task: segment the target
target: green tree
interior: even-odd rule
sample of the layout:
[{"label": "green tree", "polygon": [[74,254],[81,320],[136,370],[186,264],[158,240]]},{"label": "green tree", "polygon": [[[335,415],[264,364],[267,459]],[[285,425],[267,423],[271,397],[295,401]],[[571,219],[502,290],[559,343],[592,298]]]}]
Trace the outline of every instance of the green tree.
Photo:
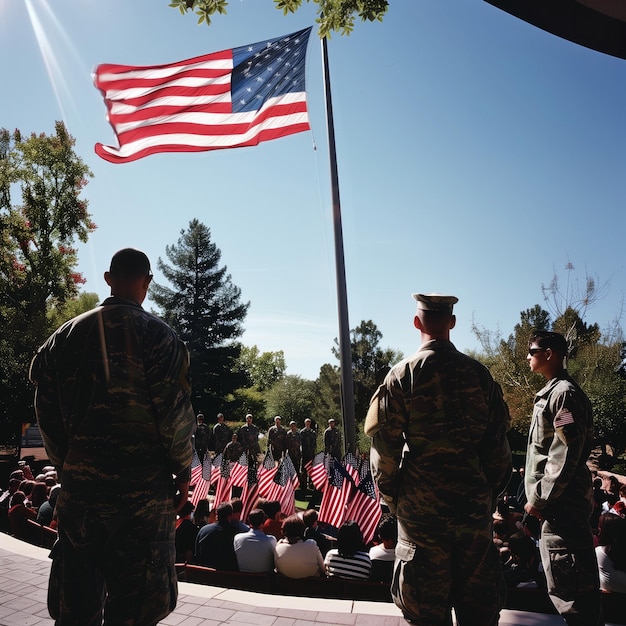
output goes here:
[{"label": "green tree", "polygon": [[237,339],[243,332],[242,324],[250,303],[241,303],[241,290],[233,284],[226,266],[220,267],[221,251],[211,239],[210,229],[194,218],[186,230],[181,230],[177,244],[165,246],[170,265],[158,258],[157,266],[172,287],[156,284],[151,285],[150,297],[160,307],[163,317],[187,344],[190,352],[190,368],[192,383],[192,400],[195,410],[206,415],[215,415],[220,411],[226,412],[230,411],[233,391],[246,385],[245,375],[236,367],[242,348]]},{"label": "green tree", "polygon": [[[353,372],[355,407],[355,414],[357,425],[365,419],[371,397],[393,364],[402,358],[402,353],[388,348],[384,349],[379,346],[382,334],[372,320],[363,320],[358,326],[350,331],[351,343],[351,356]],[[320,425],[324,425],[330,417],[337,419],[339,425],[341,421],[340,386],[340,368],[329,364],[323,364],[316,382],[318,398],[314,415]],[[339,359],[338,342],[335,338],[335,345],[332,350],[334,356]]]},{"label": "green tree", "polygon": [[316,401],[315,386],[313,382],[296,375],[288,375],[283,378],[273,385],[266,395],[266,418],[263,424],[267,426],[277,414],[283,418],[283,425],[287,426],[291,420],[296,421],[301,429],[304,425],[304,419],[310,416]]},{"label": "green tree", "polygon": [[[319,26],[319,33],[321,37],[328,36],[332,31],[342,34],[350,34],[354,27],[355,18],[359,17],[363,21],[382,21],[388,7],[388,0],[313,0],[318,6],[316,20]],[[183,15],[192,10],[198,17],[198,23],[211,24],[211,17],[217,14],[227,14],[228,0],[171,0],[169,6],[178,9]],[[304,0],[274,0],[275,6],[285,14],[294,13],[302,6]]]},{"label": "green tree", "polygon": [[[32,421],[32,392],[27,377],[29,363],[35,351],[51,331],[53,320],[46,316],[50,308],[63,306],[78,295],[80,287],[86,280],[76,271],[77,255],[74,243],[76,239],[85,242],[96,227],[87,210],[88,202],[81,195],[93,174],[74,150],[75,141],[62,122],[56,122],[54,135],[34,134],[24,138],[19,130],[10,133],[4,129],[0,130],[0,319],[3,331],[0,340],[0,423],[4,423],[5,433],[18,425]],[[14,202],[14,195],[20,196],[21,202]]]},{"label": "green tree", "polygon": [[255,344],[254,346],[242,346],[241,353],[239,359],[239,366],[242,371],[246,373],[251,385],[261,392],[266,391],[285,376],[286,366],[284,354],[282,350],[274,352],[261,352]]},{"label": "green tree", "polygon": [[[527,434],[532,414],[534,394],[546,384],[544,378],[529,371],[527,360],[528,340],[534,330],[550,330],[562,333],[567,338],[569,346],[568,370],[589,396],[594,410],[594,422],[598,443],[613,448],[618,454],[626,448],[626,381],[622,373],[624,338],[619,322],[615,322],[602,333],[598,324],[587,324],[582,317],[603,293],[603,287],[597,287],[600,283],[586,276],[581,290],[568,274],[567,286],[562,289],[560,280],[555,275],[548,287],[542,286],[545,300],[555,317],[552,322],[550,313],[538,305],[520,313],[520,321],[505,341],[499,335],[473,324],[473,330],[480,342],[483,351],[477,356],[489,367],[494,377],[502,386],[511,415],[513,429],[522,436]],[[573,265],[569,262],[564,269],[570,273],[573,269]]]},{"label": "green tree", "polygon": [[[402,358],[402,353],[389,348],[383,349],[379,345],[382,338],[382,334],[372,320],[363,320],[357,327],[350,332],[351,340],[351,357],[353,370],[355,405],[355,413],[357,422],[363,421],[366,415],[372,395],[384,379],[391,366]],[[339,359],[338,343],[336,339],[333,351],[334,356]]]},{"label": "green tree", "polygon": [[49,321],[50,327],[54,329],[59,327],[65,322],[79,315],[96,307],[99,301],[99,296],[95,293],[84,292],[79,294],[76,298],[66,301],[62,304],[59,303],[52,306],[48,309],[47,316]]}]

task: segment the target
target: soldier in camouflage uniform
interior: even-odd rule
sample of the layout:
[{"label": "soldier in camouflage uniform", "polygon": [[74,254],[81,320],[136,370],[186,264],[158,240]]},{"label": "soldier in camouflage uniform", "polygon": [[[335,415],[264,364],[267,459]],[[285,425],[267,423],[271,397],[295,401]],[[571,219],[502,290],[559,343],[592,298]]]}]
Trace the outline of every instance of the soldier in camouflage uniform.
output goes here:
[{"label": "soldier in camouflage uniform", "polygon": [[222,453],[226,445],[231,442],[233,433],[230,427],[225,423],[225,419],[223,413],[217,413],[217,422],[213,427],[213,441],[216,455]]},{"label": "soldier in camouflage uniform", "polygon": [[500,388],[482,364],[459,352],[448,339],[456,320],[451,310],[458,299],[452,296],[413,294],[419,305],[414,321],[423,341],[417,352],[392,368],[372,399],[365,423],[365,433],[372,438],[371,461],[372,472],[386,503],[397,518],[399,536],[391,591],[395,602],[408,622],[428,626],[450,625],[452,606],[459,625],[497,626],[505,592],[497,553],[492,540],[492,517],[498,496],[506,487],[512,468],[511,453],[506,435],[510,419]]},{"label": "soldier in camouflage uniform", "polygon": [[328,420],[329,427],[323,433],[325,453],[330,455],[340,461],[342,457],[342,449],[341,432],[336,427],[336,422],[334,418]]},{"label": "soldier in camouflage uniform", "polygon": [[267,451],[271,452],[272,456],[276,461],[280,461],[285,453],[286,445],[286,437],[287,431],[282,425],[282,421],[280,416],[276,416],[274,419],[274,425],[269,428],[267,435]]},{"label": "soldier in camouflage uniform", "polygon": [[59,626],[99,626],[104,618],[106,624],[150,626],[165,618],[176,606],[177,586],[175,571],[175,513],[187,500],[195,418],[190,401],[189,358],[186,348],[168,325],[141,309],[152,277],[147,256],[136,249],[122,249],[114,255],[105,278],[112,295],[96,308],[65,323],[41,347],[31,363],[30,378],[36,387],[35,410],[47,453],[58,473],[62,489],[57,504],[59,539],[53,550],[48,599],[49,612]]},{"label": "soldier in camouflage uniform", "polygon": [[528,359],[531,371],[541,374],[549,382],[536,394],[532,421],[530,429],[524,480],[527,499],[525,511],[543,521],[540,542],[540,551],[550,596],[555,607],[569,625],[592,626],[603,624],[598,570],[590,521],[593,505],[592,479],[587,462],[593,443],[593,426],[591,405],[586,395],[565,369],[564,360],[568,351],[567,340],[557,333],[543,331],[534,333],[529,342]]},{"label": "soldier in camouflage uniform", "polygon": [[200,461],[201,463],[209,448],[212,432],[208,425],[205,424],[204,414],[200,413],[197,416],[197,424],[193,438],[193,444]]},{"label": "soldier in camouflage uniform", "polygon": [[294,465],[296,472],[300,473],[300,467],[302,454],[301,451],[301,436],[296,422],[292,420],[289,425],[290,427],[286,434],[286,449]]},{"label": "soldier in camouflage uniform", "polygon": [[257,456],[260,452],[259,439],[259,430],[257,426],[253,424],[253,418],[252,414],[246,414],[246,424],[239,429],[238,433],[238,441],[242,444],[244,451],[248,457],[249,461],[257,462]]}]

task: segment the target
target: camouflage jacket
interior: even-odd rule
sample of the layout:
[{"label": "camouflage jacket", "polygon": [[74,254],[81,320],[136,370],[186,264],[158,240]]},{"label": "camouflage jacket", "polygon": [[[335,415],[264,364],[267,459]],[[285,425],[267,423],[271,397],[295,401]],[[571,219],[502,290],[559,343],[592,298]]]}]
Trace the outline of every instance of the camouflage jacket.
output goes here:
[{"label": "camouflage jacket", "polygon": [[289,453],[292,459],[301,454],[301,435],[299,431],[293,431],[289,430],[286,434],[286,449]]},{"label": "camouflage jacket", "polygon": [[189,358],[187,350],[169,326],[132,301],[111,297],[100,306],[65,323],[39,349],[31,364],[30,379],[36,385],[35,410],[48,456],[58,471],[62,488],[59,505],[65,500],[111,507],[146,507],[146,501],[160,503],[171,499],[173,492],[172,475],[186,477],[192,458],[192,435],[196,422],[190,399],[190,385],[188,377]]},{"label": "camouflage jacket", "polygon": [[587,462],[593,443],[593,426],[591,406],[586,394],[565,372],[562,376],[552,379],[535,395],[535,403],[530,430],[524,480],[528,502],[548,519],[563,515],[586,519],[591,513],[593,505],[592,481]]},{"label": "camouflage jacket", "polygon": [[257,426],[253,424],[248,426],[247,424],[239,428],[238,435],[238,441],[242,444],[244,451],[248,454],[256,454],[259,452],[260,448],[258,440],[259,436],[259,430]]},{"label": "camouflage jacket", "polygon": [[215,452],[219,454],[219,453],[223,451],[226,445],[231,442],[232,438],[232,429],[224,423],[217,422],[213,427],[213,444],[215,448]]},{"label": "camouflage jacket", "polygon": [[422,523],[439,524],[443,519],[481,524],[490,519],[498,495],[505,488],[510,476],[512,465],[511,453],[506,435],[510,422],[509,413],[500,388],[484,365],[458,351],[450,341],[434,340],[423,344],[414,355],[400,362],[390,371],[372,399],[365,423],[365,433],[373,439],[370,457],[372,473],[386,502],[398,518],[419,518]]},{"label": "camouflage jacket", "polygon": [[307,428],[305,427],[299,431],[301,436],[302,452],[303,456],[307,458],[312,458],[315,454],[316,450],[317,432],[311,428]]}]

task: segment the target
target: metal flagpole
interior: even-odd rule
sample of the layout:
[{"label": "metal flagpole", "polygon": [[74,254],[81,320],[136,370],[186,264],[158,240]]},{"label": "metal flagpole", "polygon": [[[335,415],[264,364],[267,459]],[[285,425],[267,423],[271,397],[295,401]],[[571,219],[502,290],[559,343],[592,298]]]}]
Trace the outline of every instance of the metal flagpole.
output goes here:
[{"label": "metal flagpole", "polygon": [[334,128],[328,58],[326,37],[321,37],[326,112],[329,150],[335,250],[336,274],[339,322],[339,346],[341,381],[341,394],[342,416],[346,452],[356,452],[356,440],[354,396],[352,362],[345,268],[342,226]]}]

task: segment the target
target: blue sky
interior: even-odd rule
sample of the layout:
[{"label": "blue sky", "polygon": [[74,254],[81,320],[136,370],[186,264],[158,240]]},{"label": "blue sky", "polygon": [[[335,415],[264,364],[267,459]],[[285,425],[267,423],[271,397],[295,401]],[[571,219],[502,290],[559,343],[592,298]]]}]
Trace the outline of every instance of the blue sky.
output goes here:
[{"label": "blue sky", "polygon": [[[394,0],[383,23],[358,24],[351,37],[332,36],[329,49],[344,238],[350,327],[371,318],[383,334],[382,345],[410,354],[420,343],[413,325],[413,291],[450,293],[459,297],[453,341],[462,350],[479,348],[471,323],[508,335],[524,309],[543,303],[541,288],[557,272],[564,281],[583,281],[586,273],[607,284],[605,296],[586,316],[604,327],[621,315],[626,279],[624,256],[626,177],[626,62],[588,50],[527,25],[479,0]],[[338,333],[332,216],[319,40],[312,37],[307,65],[307,87],[312,130],[250,148],[191,154],[154,155],[129,164],[113,165],[94,155],[94,143],[115,143],[99,92],[92,86],[91,71],[101,62],[141,65],[167,63],[290,33],[314,23],[314,5],[285,18],[269,0],[232,0],[228,15],[216,17],[210,29],[168,7],[168,0],[53,0],[0,0],[0,127],[52,134],[55,120],[63,119],[76,140],[76,149],[96,175],[84,192],[98,229],[78,252],[87,290],[108,296],[102,276],[114,251],[127,245],[142,248],[155,263],[195,217],[209,227],[233,280],[250,306],[243,343],[285,352],[288,373],[315,379],[323,362],[335,362],[330,350]]]}]

